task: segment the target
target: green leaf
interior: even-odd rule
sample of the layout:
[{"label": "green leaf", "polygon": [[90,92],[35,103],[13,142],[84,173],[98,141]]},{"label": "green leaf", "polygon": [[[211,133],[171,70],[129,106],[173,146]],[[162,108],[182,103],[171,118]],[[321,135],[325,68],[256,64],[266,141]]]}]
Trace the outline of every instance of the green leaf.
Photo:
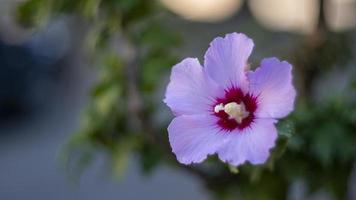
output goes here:
[{"label": "green leaf", "polygon": [[16,16],[17,19],[20,23],[21,24],[26,27],[36,27],[44,25],[47,21],[50,15],[51,9],[51,1],[47,0],[29,0],[22,3],[17,7]]},{"label": "green leaf", "polygon": [[155,88],[157,83],[161,80],[161,76],[163,72],[171,67],[176,61],[177,60],[173,57],[168,55],[161,54],[163,55],[157,57],[155,56],[150,57],[144,62],[142,70],[142,88],[147,91],[151,91]]},{"label": "green leaf", "polygon": [[173,46],[177,46],[180,42],[179,39],[176,34],[170,31],[167,28],[157,24],[153,24],[153,25],[148,26],[140,38],[141,42],[145,44],[149,45],[155,48],[165,48]]},{"label": "green leaf", "polygon": [[151,146],[148,144],[140,144],[142,145],[139,150],[140,159],[141,169],[144,174],[150,174],[158,165],[161,161],[162,153],[157,147]]},{"label": "green leaf", "polygon": [[79,2],[79,8],[83,16],[91,20],[96,18],[98,14],[99,10],[99,6],[101,2],[101,0],[78,0]]},{"label": "green leaf", "polygon": [[356,78],[353,78],[353,79],[351,83],[351,87],[352,89],[356,89]]},{"label": "green leaf", "polygon": [[295,128],[294,123],[290,120],[284,120],[280,121],[277,125],[277,128],[279,136],[287,138],[291,138],[295,132]]},{"label": "green leaf", "polygon": [[122,178],[122,176],[126,170],[129,162],[130,154],[131,156],[132,146],[130,140],[126,139],[128,140],[118,142],[118,144],[117,144],[112,152],[111,158],[112,162],[112,168],[115,178],[120,179]]},{"label": "green leaf", "polygon": [[89,166],[93,161],[95,157],[96,149],[94,145],[90,140],[87,134],[83,133],[78,133],[73,136],[63,148],[60,153],[59,158],[63,167],[66,171],[70,179],[76,183],[80,180],[80,178],[84,172]]}]

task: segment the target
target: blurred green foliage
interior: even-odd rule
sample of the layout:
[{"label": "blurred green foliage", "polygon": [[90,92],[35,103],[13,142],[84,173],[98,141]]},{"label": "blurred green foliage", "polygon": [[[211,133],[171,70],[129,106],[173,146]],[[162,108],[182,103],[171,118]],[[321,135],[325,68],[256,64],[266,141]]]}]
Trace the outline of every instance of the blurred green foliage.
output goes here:
[{"label": "blurred green foliage", "polygon": [[[178,60],[172,51],[183,41],[164,24],[166,12],[157,1],[135,0],[28,0],[19,5],[17,15],[19,22],[28,27],[41,26],[51,18],[63,13],[79,16],[86,20],[90,27],[86,36],[88,53],[99,74],[98,81],[92,90],[92,99],[83,117],[82,127],[67,144],[61,157],[71,177],[78,177],[100,152],[108,155],[108,163],[112,168],[113,175],[119,178],[125,169],[127,162],[132,155],[138,155],[142,171],[147,174],[153,171],[158,164],[164,163],[187,171],[201,178],[217,199],[233,199],[237,196],[241,196],[245,199],[260,199],[265,200],[286,199],[291,186],[297,180],[302,180],[308,187],[310,195],[324,187],[335,199],[345,199],[347,194],[347,186],[356,155],[356,100],[346,101],[335,99],[319,103],[312,99],[312,90],[318,77],[337,67],[347,65],[350,61],[352,54],[351,39],[347,33],[337,34],[324,30],[305,39],[290,56],[295,64],[296,73],[301,83],[298,90],[299,98],[295,113],[278,123],[279,140],[266,165],[257,166],[245,165],[239,168],[226,166],[213,157],[201,165],[191,166],[183,166],[178,164],[169,148],[166,129],[169,118],[164,125],[152,122],[160,101],[156,94],[163,77]],[[354,92],[356,80],[350,80],[349,90]],[[116,44],[114,38],[119,38],[121,42]],[[114,47],[120,45],[121,51]],[[348,95],[344,98],[356,98]]]}]

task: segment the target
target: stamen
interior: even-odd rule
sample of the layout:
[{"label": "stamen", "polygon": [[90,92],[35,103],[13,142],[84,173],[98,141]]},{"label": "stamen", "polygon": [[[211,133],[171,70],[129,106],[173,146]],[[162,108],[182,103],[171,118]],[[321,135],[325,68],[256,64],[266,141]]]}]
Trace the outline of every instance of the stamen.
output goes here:
[{"label": "stamen", "polygon": [[239,104],[235,102],[231,102],[223,106],[223,104],[222,103],[215,106],[214,111],[216,113],[223,111],[227,114],[229,115],[229,119],[234,119],[239,123],[241,123],[243,119],[250,115],[248,111],[246,111],[245,106],[242,102]]},{"label": "stamen", "polygon": [[216,113],[220,113],[219,112],[224,110],[224,106],[223,103],[219,103],[221,104],[216,105],[214,109],[215,114]]}]

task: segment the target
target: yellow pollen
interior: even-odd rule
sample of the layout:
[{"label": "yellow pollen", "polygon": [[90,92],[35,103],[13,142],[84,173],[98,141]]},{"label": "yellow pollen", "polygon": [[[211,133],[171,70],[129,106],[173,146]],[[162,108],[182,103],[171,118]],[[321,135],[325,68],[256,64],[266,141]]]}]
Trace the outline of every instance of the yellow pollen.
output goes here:
[{"label": "yellow pollen", "polygon": [[230,119],[234,119],[239,123],[241,123],[243,119],[247,117],[250,114],[248,113],[250,112],[246,111],[245,106],[242,102],[239,104],[235,102],[231,102],[223,106],[223,104],[222,103],[215,106],[214,111],[216,113],[223,111],[227,114],[228,114]]}]

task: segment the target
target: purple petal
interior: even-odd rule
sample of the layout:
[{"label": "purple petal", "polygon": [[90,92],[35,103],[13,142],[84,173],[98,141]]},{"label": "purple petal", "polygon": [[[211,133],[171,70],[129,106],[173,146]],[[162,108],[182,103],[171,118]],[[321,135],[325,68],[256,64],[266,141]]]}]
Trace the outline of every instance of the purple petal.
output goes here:
[{"label": "purple petal", "polygon": [[219,88],[217,84],[204,73],[202,67],[197,59],[188,58],[173,67],[171,75],[169,84],[166,91],[166,96],[164,102],[170,107],[174,114],[178,116],[184,114],[200,114],[212,111],[212,107],[215,101],[215,98],[222,95],[223,90]]},{"label": "purple petal", "polygon": [[231,33],[232,34],[227,34],[224,38],[220,37],[215,38],[211,43],[210,46],[205,55],[205,61],[204,65],[206,71],[213,80],[217,83],[224,88],[228,88],[232,86],[238,87],[243,89],[247,89],[247,82],[246,78],[245,69],[247,65],[247,61],[252,51],[254,45],[252,40],[243,34]]},{"label": "purple petal", "polygon": [[174,118],[168,128],[169,139],[172,149],[176,156],[179,162],[185,164],[195,163],[199,163],[206,159],[207,156],[215,153],[224,143],[224,139],[226,135],[219,130],[222,130],[218,127],[216,125],[217,118],[212,115],[181,115],[181,116]]},{"label": "purple petal", "polygon": [[228,142],[220,149],[218,151],[218,155],[221,160],[232,165],[237,166],[242,164],[247,161],[253,164],[261,164],[265,162],[268,158],[270,153],[270,148],[274,147],[277,136],[277,132],[274,124],[275,120],[271,119],[257,119],[252,123],[250,128],[246,128],[241,131],[234,131],[229,134]]},{"label": "purple petal", "polygon": [[266,117],[273,118],[281,118],[286,116],[292,111],[294,107],[294,103],[296,92],[292,84],[292,73],[291,75],[292,66],[288,62],[284,61],[282,62],[275,58],[270,58],[262,60],[261,67],[257,68],[254,72],[250,72],[248,76],[250,84],[250,91],[254,96],[258,96],[258,104],[256,112],[256,116],[262,118]]}]

